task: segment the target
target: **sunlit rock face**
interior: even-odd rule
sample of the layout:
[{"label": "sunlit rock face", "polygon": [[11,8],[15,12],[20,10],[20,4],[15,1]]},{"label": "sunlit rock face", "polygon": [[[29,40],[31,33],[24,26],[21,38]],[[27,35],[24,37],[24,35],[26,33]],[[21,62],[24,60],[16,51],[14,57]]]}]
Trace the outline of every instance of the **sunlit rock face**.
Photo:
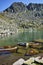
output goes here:
[{"label": "sunlit rock face", "polygon": [[14,13],[21,12],[27,10],[26,6],[21,2],[14,2],[10,7],[5,10],[5,11]]}]

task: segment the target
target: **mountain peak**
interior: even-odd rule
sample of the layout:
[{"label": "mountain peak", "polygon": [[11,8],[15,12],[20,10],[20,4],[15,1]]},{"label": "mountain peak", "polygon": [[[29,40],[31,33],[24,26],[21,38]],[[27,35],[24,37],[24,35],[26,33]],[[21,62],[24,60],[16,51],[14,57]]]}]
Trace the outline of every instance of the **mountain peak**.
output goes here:
[{"label": "mountain peak", "polygon": [[23,4],[25,3],[19,2],[14,2],[10,7],[4,10],[5,11],[14,13],[13,12],[15,12],[15,13],[25,11],[27,9],[25,5]]}]

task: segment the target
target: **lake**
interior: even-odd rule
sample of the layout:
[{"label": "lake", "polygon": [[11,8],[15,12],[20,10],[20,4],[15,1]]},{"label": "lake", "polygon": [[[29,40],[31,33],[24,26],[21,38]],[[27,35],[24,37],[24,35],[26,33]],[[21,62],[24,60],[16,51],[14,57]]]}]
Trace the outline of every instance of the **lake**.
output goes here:
[{"label": "lake", "polygon": [[28,42],[38,39],[43,39],[43,30],[39,30],[35,29],[37,30],[33,29],[34,30],[30,29],[24,29],[22,32],[18,31],[19,32],[15,35],[12,35],[8,37],[3,38],[5,39],[0,39],[0,46],[9,45],[14,45],[19,42]]},{"label": "lake", "polygon": [[28,42],[39,39],[43,39],[43,30],[27,30],[29,29],[25,30],[22,32],[18,34],[17,39],[18,42]]}]

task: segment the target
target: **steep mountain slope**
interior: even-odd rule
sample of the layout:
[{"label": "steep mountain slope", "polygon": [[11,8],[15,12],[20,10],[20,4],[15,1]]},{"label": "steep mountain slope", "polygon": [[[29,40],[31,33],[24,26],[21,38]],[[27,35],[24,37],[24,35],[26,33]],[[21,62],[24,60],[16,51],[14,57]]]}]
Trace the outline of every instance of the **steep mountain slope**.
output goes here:
[{"label": "steep mountain slope", "polygon": [[10,7],[5,10],[5,11],[14,13],[21,12],[27,10],[26,6],[21,2],[14,2]]},{"label": "steep mountain slope", "polygon": [[[19,3],[14,3],[8,8],[3,11],[3,13],[0,13],[0,18],[3,23],[3,19],[4,20],[6,24],[4,25],[5,24],[1,24],[5,27],[2,28],[6,27],[4,28],[9,27],[7,28],[11,31],[12,29],[14,31],[19,28],[24,28],[29,29],[30,27],[33,28],[43,28],[43,4],[35,4],[31,3],[27,6],[22,3],[23,2],[17,2]],[[7,26],[7,25],[8,25],[9,26]]]}]

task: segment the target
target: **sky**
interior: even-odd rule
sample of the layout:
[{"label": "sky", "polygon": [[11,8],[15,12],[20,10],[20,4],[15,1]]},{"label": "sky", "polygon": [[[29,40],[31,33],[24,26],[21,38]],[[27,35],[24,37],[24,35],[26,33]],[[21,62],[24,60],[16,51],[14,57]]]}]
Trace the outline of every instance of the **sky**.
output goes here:
[{"label": "sky", "polygon": [[24,4],[35,3],[43,3],[43,0],[0,0],[0,11],[2,11],[9,7],[13,2],[23,2]]}]

